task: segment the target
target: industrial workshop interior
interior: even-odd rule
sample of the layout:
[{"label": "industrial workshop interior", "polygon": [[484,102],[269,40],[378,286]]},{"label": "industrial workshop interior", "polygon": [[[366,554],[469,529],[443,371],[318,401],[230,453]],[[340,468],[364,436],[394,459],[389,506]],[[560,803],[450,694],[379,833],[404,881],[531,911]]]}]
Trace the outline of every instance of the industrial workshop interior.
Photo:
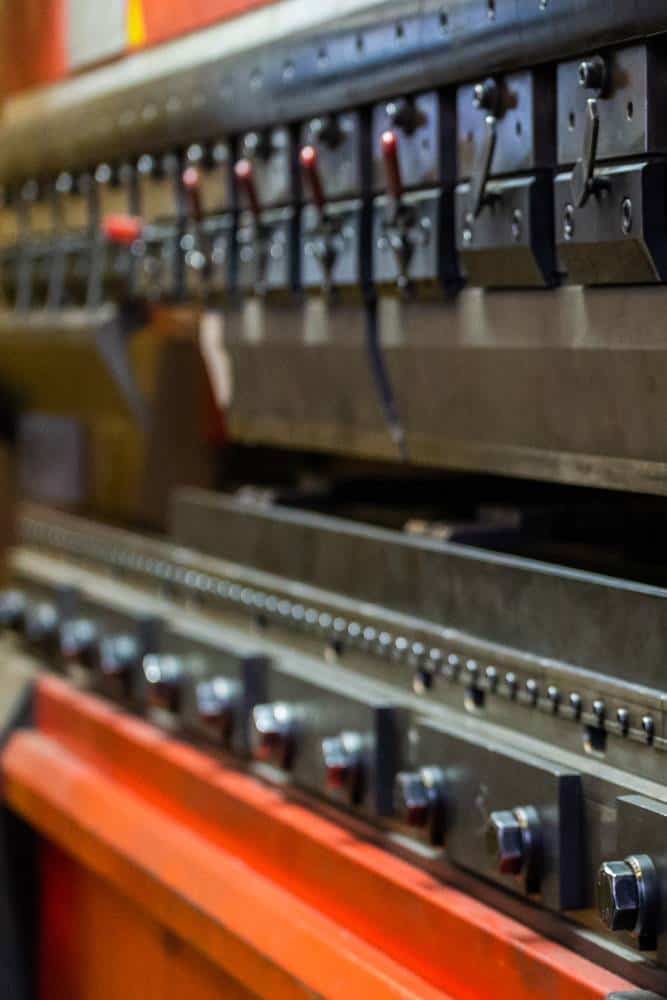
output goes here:
[{"label": "industrial workshop interior", "polygon": [[0,0],[0,1000],[659,1000],[667,996],[667,7],[665,0]]}]

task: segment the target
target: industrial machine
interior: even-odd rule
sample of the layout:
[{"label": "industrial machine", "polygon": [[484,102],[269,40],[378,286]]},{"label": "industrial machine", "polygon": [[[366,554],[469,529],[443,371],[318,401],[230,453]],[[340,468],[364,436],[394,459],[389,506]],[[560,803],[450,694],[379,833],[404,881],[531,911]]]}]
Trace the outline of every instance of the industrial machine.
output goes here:
[{"label": "industrial machine", "polygon": [[[667,299],[667,12],[651,2],[598,4],[592,0],[452,0],[311,5],[281,0],[207,26],[196,19],[150,38],[151,5],[129,4],[130,41],[162,43],[139,52],[99,51],[96,32],[70,37],[71,66],[85,71],[9,97],[0,126],[0,375],[28,396],[19,453],[33,504],[22,507],[0,615],[12,694],[29,678],[33,693],[22,713],[7,713],[2,763],[6,810],[42,835],[46,913],[55,921],[66,870],[106,931],[128,917],[92,906],[102,878],[189,949],[224,970],[228,996],[645,998],[667,996],[667,581],[664,552],[667,445],[661,413],[667,390],[667,351],[660,318]],[[92,372],[106,393],[56,390],[36,364],[47,339],[51,367]],[[78,944],[42,952],[42,976],[57,981]],[[121,996],[122,973],[106,994],[77,979],[72,996]],[[211,892],[223,877],[235,904],[221,916]],[[36,489],[43,462],[64,475]],[[124,976],[141,968],[140,945],[134,959],[118,959]],[[103,480],[111,441],[118,470]],[[187,975],[209,982],[193,956]],[[284,947],[269,930],[284,917]]]}]

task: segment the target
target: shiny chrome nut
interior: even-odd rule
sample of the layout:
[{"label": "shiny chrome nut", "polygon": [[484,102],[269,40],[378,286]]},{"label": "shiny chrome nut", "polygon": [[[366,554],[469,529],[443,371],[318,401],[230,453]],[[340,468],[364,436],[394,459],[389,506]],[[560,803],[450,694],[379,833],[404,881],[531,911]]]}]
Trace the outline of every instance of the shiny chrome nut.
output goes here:
[{"label": "shiny chrome nut", "polygon": [[138,639],[130,634],[120,634],[105,637],[100,641],[99,658],[99,666],[102,673],[122,696],[126,696],[130,694],[132,676],[138,671],[141,663],[141,648]]},{"label": "shiny chrome nut", "polygon": [[430,839],[433,844],[442,840],[444,812],[444,773],[441,768],[434,766],[427,766],[411,772],[398,772],[394,784],[394,809],[398,819],[407,825],[419,829],[429,829]]},{"label": "shiny chrome nut", "polygon": [[12,588],[11,590],[5,590],[0,593],[0,627],[19,631],[23,628],[28,607],[28,601],[24,592]]},{"label": "shiny chrome nut", "polygon": [[185,662],[179,657],[171,654],[156,654],[152,653],[144,656],[142,664],[143,673],[146,683],[146,692],[147,702],[151,707],[164,710],[176,714],[180,711],[183,687],[186,674]]},{"label": "shiny chrome nut", "polygon": [[364,796],[363,738],[359,733],[345,731],[334,737],[324,739],[321,746],[326,778],[326,787],[328,791],[345,795],[350,804],[358,804]]},{"label": "shiny chrome nut", "polygon": [[293,706],[285,702],[276,702],[257,706],[253,709],[251,731],[251,748],[254,758],[261,762],[270,763],[287,771],[291,766],[294,751],[295,733],[295,714]]},{"label": "shiny chrome nut", "polygon": [[98,626],[93,620],[84,618],[67,621],[61,626],[60,635],[60,654],[67,663],[76,663],[89,669],[95,669],[98,663],[100,631]]},{"label": "shiny chrome nut", "polygon": [[210,680],[202,681],[197,685],[195,694],[198,714],[201,722],[206,728],[211,730],[220,741],[226,745],[230,742],[233,733],[237,712],[241,701],[242,689],[239,681],[221,677],[216,677]]},{"label": "shiny chrome nut", "polygon": [[531,806],[520,806],[510,810],[502,810],[492,812],[487,825],[486,834],[487,847],[490,857],[494,859],[496,870],[503,875],[522,875],[527,892],[534,892],[538,890],[542,874],[542,835],[541,822],[536,809]]},{"label": "shiny chrome nut", "polygon": [[518,821],[513,812],[504,810],[493,812],[489,819],[486,832],[487,838],[487,847],[489,855],[495,859],[498,871],[502,874],[519,875],[524,863],[524,848],[521,828]]},{"label": "shiny chrome nut", "polygon": [[141,651],[138,639],[130,634],[120,634],[104,637],[100,644],[100,667],[103,672],[109,674],[124,674],[130,672],[138,666],[141,658]]},{"label": "shiny chrome nut", "polygon": [[29,607],[25,619],[25,639],[29,645],[41,651],[55,652],[58,644],[60,624],[60,617],[56,606],[50,602],[41,602]]}]

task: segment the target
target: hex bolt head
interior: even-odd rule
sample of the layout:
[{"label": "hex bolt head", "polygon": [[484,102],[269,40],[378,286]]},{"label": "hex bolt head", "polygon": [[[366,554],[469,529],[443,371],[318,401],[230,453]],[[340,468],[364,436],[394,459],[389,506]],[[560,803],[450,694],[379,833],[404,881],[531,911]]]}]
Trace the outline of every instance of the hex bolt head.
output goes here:
[{"label": "hex bolt head", "polygon": [[32,647],[40,647],[49,645],[57,639],[60,622],[58,611],[55,605],[49,602],[42,602],[29,608],[26,616],[25,627],[26,640]]},{"label": "hex bolt head", "polygon": [[85,618],[69,620],[62,625],[60,633],[60,651],[64,660],[71,662],[77,662],[81,665],[91,669],[97,665],[98,651],[98,646],[100,635],[98,626],[93,620]]},{"label": "hex bolt head", "polygon": [[28,606],[27,596],[22,591],[16,590],[5,590],[0,595],[0,627],[9,629],[20,630],[23,626]]},{"label": "hex bolt head", "polygon": [[395,777],[393,802],[395,813],[399,821],[413,828],[426,830],[431,844],[436,845],[441,843],[444,835],[445,819],[445,774],[440,767],[433,765],[425,765],[414,771],[399,772]]},{"label": "hex bolt head", "polygon": [[100,641],[100,668],[103,673],[115,675],[125,675],[138,666],[141,658],[141,652],[138,640],[130,634],[122,634],[106,636]]},{"label": "hex bolt head", "polygon": [[494,115],[498,113],[500,102],[500,89],[498,83],[490,77],[482,82],[476,84],[473,89],[473,103],[476,108],[487,112]]},{"label": "hex bolt head", "polygon": [[596,896],[598,911],[603,922],[611,931],[632,931],[638,922],[640,901],[637,877],[631,866],[625,861],[606,861],[599,867],[596,884]]},{"label": "hex bolt head", "polygon": [[288,702],[275,702],[257,705],[253,710],[250,737],[252,753],[255,759],[261,762],[269,763],[286,770],[291,767],[295,746],[295,730],[296,722],[294,708]]},{"label": "hex bolt head", "polygon": [[486,840],[488,853],[495,860],[499,873],[517,875],[521,872],[524,862],[524,848],[522,831],[520,823],[512,811],[506,810],[491,812],[486,830]]},{"label": "hex bolt head", "polygon": [[181,699],[183,685],[186,675],[186,668],[185,663],[181,657],[167,653],[163,654],[149,653],[143,657],[142,666],[146,687],[146,696],[148,701],[153,707],[163,709],[175,714],[180,711]]},{"label": "hex bolt head", "polygon": [[339,794],[344,794],[350,805],[357,805],[363,797],[364,787],[363,738],[361,734],[351,731],[343,731],[338,736],[326,738],[322,741],[321,747],[326,779],[326,787],[328,791]]},{"label": "hex bolt head", "polygon": [[590,90],[601,91],[604,87],[606,80],[606,65],[602,56],[595,56],[581,62],[578,69],[578,78],[579,84],[582,88]]},{"label": "hex bolt head", "polygon": [[400,820],[410,826],[418,828],[425,827],[428,821],[431,804],[426,786],[420,771],[413,772],[400,772],[396,777],[394,787],[394,808],[397,815]]},{"label": "hex bolt head", "polygon": [[215,731],[222,744],[228,744],[231,739],[234,728],[236,711],[240,703],[242,694],[241,684],[233,679],[220,676],[198,683],[195,692],[198,716],[203,725]]}]

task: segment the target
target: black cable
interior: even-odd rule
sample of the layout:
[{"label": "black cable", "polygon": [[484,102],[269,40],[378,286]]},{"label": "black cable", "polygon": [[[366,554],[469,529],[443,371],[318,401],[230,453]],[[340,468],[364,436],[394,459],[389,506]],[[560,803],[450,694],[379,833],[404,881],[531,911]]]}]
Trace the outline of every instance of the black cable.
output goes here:
[{"label": "black cable", "polygon": [[395,400],[380,341],[377,304],[377,297],[374,293],[370,293],[365,296],[364,310],[365,314],[366,348],[371,371],[390,436],[397,448],[400,457],[403,462],[408,460],[405,432]]}]

